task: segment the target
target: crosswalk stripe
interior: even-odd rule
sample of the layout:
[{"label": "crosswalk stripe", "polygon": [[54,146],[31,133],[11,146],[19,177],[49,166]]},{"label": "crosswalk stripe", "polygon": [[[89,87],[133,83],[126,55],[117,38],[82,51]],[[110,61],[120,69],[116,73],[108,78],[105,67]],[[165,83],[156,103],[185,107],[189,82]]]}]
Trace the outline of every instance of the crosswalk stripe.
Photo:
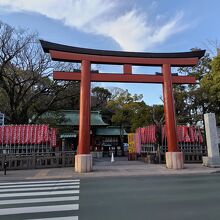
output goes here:
[{"label": "crosswalk stripe", "polygon": [[55,191],[39,192],[27,192],[23,193],[25,192],[19,193],[10,193],[0,194],[0,198],[7,197],[15,197],[30,196],[34,196],[49,195],[53,195],[68,194],[79,194],[80,191],[78,190],[64,190],[60,191]]},{"label": "crosswalk stripe", "polygon": [[4,183],[0,183],[0,186],[7,185],[5,186],[9,185],[13,185],[28,184],[32,184],[37,183],[35,184],[48,183],[59,183],[64,182],[62,183],[71,182],[80,182],[80,180],[78,179],[74,180],[60,180],[44,181],[34,181],[20,182],[16,182]]},{"label": "crosswalk stripe", "polygon": [[43,198],[27,199],[20,199],[14,200],[16,199],[8,200],[2,200],[0,201],[0,205],[4,205],[17,204],[36,203],[40,203],[51,202],[70,201],[75,201],[79,200],[79,196],[68,196],[64,197],[59,197]]},{"label": "crosswalk stripe", "polygon": [[36,184],[32,184],[16,185],[2,186],[0,187],[1,189],[10,188],[21,188],[30,187],[34,187],[38,186],[36,187],[42,186],[46,186],[44,187],[49,186],[59,186],[63,185],[61,186],[70,185],[77,185],[81,183],[79,182],[69,182],[67,183],[52,183],[40,184],[34,183]]},{"label": "crosswalk stripe", "polygon": [[46,218],[36,219],[26,219],[29,220],[51,220],[49,219],[56,220],[78,220],[78,216],[71,216],[67,217],[61,217],[53,218],[55,217],[50,218]]},{"label": "crosswalk stripe", "polygon": [[[29,214],[30,219],[28,220],[78,220],[78,216],[65,216],[65,211],[75,211],[79,210],[79,204],[75,201],[79,202],[79,198],[78,194],[80,193],[80,180],[67,180],[37,181],[0,183],[0,218],[6,218],[6,216],[15,215],[14,219],[16,219],[16,216],[20,214]],[[56,216],[58,212],[61,217],[51,217],[43,216],[43,213],[50,213]],[[37,213],[41,213],[42,218],[36,219],[35,215],[33,215]],[[28,206],[25,204],[30,204]]]},{"label": "crosswalk stripe", "polygon": [[53,190],[68,189],[78,189],[79,187],[79,185],[75,185],[73,186],[62,186],[48,187],[44,187],[32,188],[26,187],[28,188],[14,189],[0,189],[0,193],[5,192],[15,192],[30,191],[34,191],[41,190],[39,191]]},{"label": "crosswalk stripe", "polygon": [[62,205],[46,206],[42,206],[28,207],[12,208],[0,209],[0,215],[8,215],[17,214],[34,213],[51,212],[63,211],[78,210],[79,208],[79,204],[70,204],[66,205]]}]

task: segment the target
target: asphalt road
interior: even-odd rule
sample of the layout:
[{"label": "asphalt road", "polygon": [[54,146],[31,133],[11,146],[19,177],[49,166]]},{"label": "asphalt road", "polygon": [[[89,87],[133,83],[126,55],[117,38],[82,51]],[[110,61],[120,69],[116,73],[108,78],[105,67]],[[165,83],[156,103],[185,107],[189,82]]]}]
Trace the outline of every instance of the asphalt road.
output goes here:
[{"label": "asphalt road", "polygon": [[206,175],[181,175],[163,176],[121,177],[91,178],[71,179],[41,180],[10,182],[0,182],[0,220],[42,219],[53,220],[192,220],[220,220],[220,173]]},{"label": "asphalt road", "polygon": [[162,220],[189,220],[193,219],[204,220],[220,220],[220,174],[209,174],[211,175],[191,176],[170,176],[138,177],[121,177],[95,178],[84,179],[81,181],[80,200],[80,205],[79,220]]}]

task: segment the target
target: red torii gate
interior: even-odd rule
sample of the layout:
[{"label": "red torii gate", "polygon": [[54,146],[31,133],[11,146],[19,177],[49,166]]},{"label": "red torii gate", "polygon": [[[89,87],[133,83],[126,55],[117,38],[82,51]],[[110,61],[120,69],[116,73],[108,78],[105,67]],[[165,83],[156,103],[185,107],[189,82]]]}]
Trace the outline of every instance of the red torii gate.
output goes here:
[{"label": "red torii gate", "polygon": [[[153,53],[131,52],[111,51],[82,48],[57,44],[41,40],[41,44],[45,53],[50,53],[51,59],[56,61],[79,62],[81,63],[81,72],[68,72],[54,71],[53,76],[54,80],[70,80],[81,81],[80,92],[80,111],[79,134],[79,141],[77,153],[75,160],[75,172],[90,172],[92,169],[92,157],[90,153],[90,86],[91,82],[115,82],[138,83],[158,83],[163,84],[164,105],[165,119],[167,130],[168,151],[166,154],[166,164],[168,168],[179,169],[183,168],[183,154],[179,150],[177,143],[176,123],[172,84],[194,84],[196,81],[194,76],[172,76],[171,71],[171,67],[180,67],[193,66],[197,64],[199,59],[204,56],[205,50],[177,53]],[[110,64],[123,65],[123,74],[99,73],[95,73],[91,72],[91,64]],[[132,65],[145,66],[158,66],[162,67],[162,75],[136,74],[132,74]]]}]

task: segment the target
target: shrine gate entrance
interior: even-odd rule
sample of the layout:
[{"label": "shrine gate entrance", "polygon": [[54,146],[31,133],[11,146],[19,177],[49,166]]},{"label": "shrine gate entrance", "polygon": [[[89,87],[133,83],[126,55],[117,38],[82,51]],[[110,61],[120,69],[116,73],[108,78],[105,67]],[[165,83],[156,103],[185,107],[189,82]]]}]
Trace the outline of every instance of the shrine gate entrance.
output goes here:
[{"label": "shrine gate entrance", "polygon": [[[76,62],[81,63],[81,72],[64,72],[54,71],[53,76],[54,80],[70,80],[81,81],[80,92],[80,111],[79,134],[79,141],[77,154],[75,158],[75,172],[90,172],[92,169],[92,156],[90,153],[90,90],[91,82],[115,82],[138,83],[159,83],[163,85],[165,121],[167,132],[168,152],[166,152],[166,164],[167,168],[178,169],[182,169],[184,164],[183,159],[183,153],[179,151],[177,143],[176,121],[173,94],[172,84],[194,84],[196,81],[194,76],[172,76],[171,71],[171,67],[183,67],[196,65],[205,52],[204,50],[190,52],[174,53],[153,53],[131,52],[112,51],[88,49],[57,44],[41,40],[41,44],[45,52],[50,54],[52,60],[59,61]],[[91,72],[91,64],[106,64],[123,65],[123,74],[99,73],[95,73]],[[162,70],[162,75],[136,74],[132,74],[132,65],[145,66],[159,66]]]}]

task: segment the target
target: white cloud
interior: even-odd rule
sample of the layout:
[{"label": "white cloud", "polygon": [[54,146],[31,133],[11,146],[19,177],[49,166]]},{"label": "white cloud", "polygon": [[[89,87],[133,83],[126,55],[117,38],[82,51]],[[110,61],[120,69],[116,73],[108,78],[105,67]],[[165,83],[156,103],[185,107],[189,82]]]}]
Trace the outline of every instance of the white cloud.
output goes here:
[{"label": "white cloud", "polygon": [[14,11],[27,11],[39,13],[50,18],[59,20],[63,21],[66,25],[79,28],[79,29],[86,25],[96,18],[109,11],[115,6],[114,2],[105,0],[62,0],[64,1],[56,0],[18,0],[14,1],[6,0],[0,0],[0,5],[5,6]]},{"label": "white cloud", "polygon": [[135,9],[128,10],[121,14],[117,15],[117,10],[119,10],[119,2],[115,0],[67,0],[63,1],[57,0],[18,0],[14,1],[8,0],[0,0],[0,6],[4,6],[8,10],[14,11],[31,12],[39,13],[50,18],[62,21],[65,25],[76,28],[79,30],[90,33],[96,33],[105,36],[110,37],[119,44],[123,50],[142,51],[152,49],[156,45],[165,41],[172,35],[184,30],[187,26],[182,24],[183,13],[181,11],[167,21],[165,21],[161,24],[157,24],[157,17],[162,15],[155,15],[155,22],[153,23],[148,20],[147,16],[147,12]]},{"label": "white cloud", "polygon": [[116,20],[103,22],[99,26],[95,26],[97,33],[103,34],[107,36],[111,37],[125,50],[137,51],[141,51],[146,49],[150,49],[158,43],[164,42],[168,37],[174,34],[183,30],[186,26],[178,26],[184,13],[180,13],[170,21],[161,26],[156,27],[149,23],[146,16],[141,15],[135,10],[133,10],[128,12],[122,16],[117,18]]}]

